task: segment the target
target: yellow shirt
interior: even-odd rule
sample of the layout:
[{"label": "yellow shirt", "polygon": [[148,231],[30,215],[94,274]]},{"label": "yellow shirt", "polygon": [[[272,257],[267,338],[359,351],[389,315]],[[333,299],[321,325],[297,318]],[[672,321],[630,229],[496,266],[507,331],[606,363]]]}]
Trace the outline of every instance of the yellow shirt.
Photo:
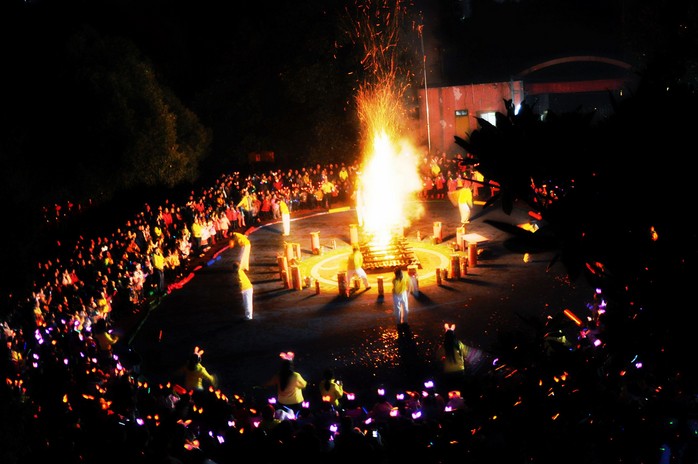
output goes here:
[{"label": "yellow shirt", "polygon": [[281,390],[279,385],[277,392],[277,399],[280,404],[287,405],[292,405],[301,403],[304,401],[303,390],[307,386],[307,382],[298,372],[294,372],[289,380],[285,390]]},{"label": "yellow shirt", "polygon": [[358,250],[349,254],[347,265],[347,270],[354,270],[363,266],[363,257],[362,252]]},{"label": "yellow shirt", "polygon": [[240,284],[240,287],[241,291],[247,290],[253,288],[251,281],[243,269],[239,268],[241,269],[238,269],[238,276]]},{"label": "yellow shirt", "polygon": [[103,332],[101,333],[94,334],[94,338],[100,350],[105,351],[111,351],[113,345],[119,340],[118,336],[110,334],[109,332]]},{"label": "yellow shirt", "polygon": [[319,384],[319,389],[321,396],[322,400],[330,403],[335,406],[338,406],[340,400],[343,396],[344,393],[342,385],[338,384],[335,380],[331,380],[328,388],[326,388],[326,383],[323,379]]},{"label": "yellow shirt", "polygon": [[185,367],[185,388],[188,390],[203,390],[203,381],[206,380],[215,387],[215,379],[201,364],[197,364],[197,365],[193,371]]},{"label": "yellow shirt", "polygon": [[160,270],[164,270],[165,266],[165,258],[161,253],[157,252],[152,255],[152,264],[154,268]]},{"label": "yellow shirt", "polygon": [[333,183],[329,181],[327,181],[323,183],[321,187],[324,194],[331,194],[335,189],[335,187]]},{"label": "yellow shirt", "polygon": [[440,348],[440,354],[442,361],[443,365],[443,369],[444,373],[461,372],[465,370],[465,359],[468,353],[468,348],[461,341],[457,341],[458,349],[455,353],[455,360],[450,359],[446,355],[443,347]]},{"label": "yellow shirt", "polygon": [[459,190],[458,203],[461,204],[466,204],[471,207],[473,206],[473,198],[472,191],[469,187],[464,187]]},{"label": "yellow shirt", "polygon": [[197,238],[201,238],[202,232],[202,228],[201,224],[197,221],[196,221],[192,224],[191,229],[191,233],[193,237]]},{"label": "yellow shirt", "polygon": [[246,235],[236,232],[234,232],[230,243],[231,247],[236,245],[240,246],[244,246],[249,245],[251,243],[249,239]]},{"label": "yellow shirt", "polygon": [[411,287],[411,282],[410,278],[403,276],[403,278],[401,279],[394,278],[392,282],[393,284],[393,293],[398,294],[404,292],[409,291]]}]

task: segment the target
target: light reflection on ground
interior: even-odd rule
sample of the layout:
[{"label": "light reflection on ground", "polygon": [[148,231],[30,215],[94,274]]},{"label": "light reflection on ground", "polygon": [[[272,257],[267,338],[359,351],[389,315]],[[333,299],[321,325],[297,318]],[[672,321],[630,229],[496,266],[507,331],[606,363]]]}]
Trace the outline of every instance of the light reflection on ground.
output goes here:
[{"label": "light reflection on ground", "polygon": [[393,379],[410,383],[423,380],[424,372],[433,372],[436,360],[435,353],[438,347],[439,340],[427,340],[409,330],[399,333],[395,326],[378,326],[364,331],[361,342],[344,350],[340,349],[335,350],[332,357],[341,366],[343,371],[359,371],[364,376],[385,378],[387,373]]}]

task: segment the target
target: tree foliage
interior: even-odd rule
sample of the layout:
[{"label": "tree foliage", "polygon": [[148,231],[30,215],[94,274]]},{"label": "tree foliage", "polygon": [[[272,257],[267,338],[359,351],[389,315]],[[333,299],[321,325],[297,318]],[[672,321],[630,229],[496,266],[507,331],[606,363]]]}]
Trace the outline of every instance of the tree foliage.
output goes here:
[{"label": "tree foliage", "polygon": [[[67,47],[70,73],[67,77],[73,89],[74,105],[71,112],[82,136],[75,155],[82,169],[80,173],[86,181],[96,178],[100,180],[101,188],[97,193],[99,197],[110,198],[115,192],[141,186],[166,188],[197,179],[198,165],[207,152],[210,135],[200,124],[196,116],[189,110],[168,90],[159,83],[154,68],[139,53],[132,43],[123,39],[98,37],[92,30],[85,30],[73,37]],[[76,138],[81,135],[73,131],[70,135]]]},{"label": "tree foliage", "polygon": [[[550,265],[561,262],[573,280],[582,276],[610,297],[607,340],[617,355],[629,359],[638,354],[662,366],[661,371],[666,375],[672,369],[683,370],[678,358],[690,347],[690,319],[684,303],[691,300],[690,289],[698,274],[697,230],[686,225],[685,214],[692,213],[694,176],[686,167],[692,145],[691,130],[698,122],[695,110],[698,96],[691,86],[643,78],[630,97],[614,102],[615,113],[594,125],[590,114],[575,113],[542,117],[525,105],[517,115],[509,101],[507,114],[498,114],[496,126],[480,120],[480,126],[468,139],[456,138],[456,142],[474,156],[473,160],[486,178],[500,183],[501,191],[485,207],[499,206],[509,214],[515,204],[524,204],[542,215],[539,231],[530,232],[511,224],[488,222],[509,232],[532,251],[543,245],[557,252]],[[556,196],[542,198],[540,188],[545,184]]]}]

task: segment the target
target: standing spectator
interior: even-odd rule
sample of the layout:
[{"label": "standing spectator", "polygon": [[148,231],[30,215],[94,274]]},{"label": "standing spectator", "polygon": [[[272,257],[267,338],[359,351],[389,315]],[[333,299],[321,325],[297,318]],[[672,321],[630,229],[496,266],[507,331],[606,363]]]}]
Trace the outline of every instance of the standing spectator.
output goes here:
[{"label": "standing spectator", "polygon": [[242,196],[240,200],[236,205],[239,212],[241,212],[243,217],[239,221],[239,226],[242,227],[248,223],[252,223],[253,198],[248,189],[245,189],[241,192]]},{"label": "standing spectator", "polygon": [[270,404],[267,404],[262,407],[260,412],[261,420],[258,425],[257,429],[264,432],[265,436],[270,436],[272,433],[275,427],[281,423],[281,420],[275,416],[275,410],[274,406]]},{"label": "standing spectator", "polygon": [[346,166],[342,162],[338,175],[340,195],[340,200],[344,200],[346,192],[350,191],[349,184],[349,172]]},{"label": "standing spectator", "polygon": [[317,187],[313,192],[313,199],[315,199],[310,201],[313,205],[313,209],[321,207],[325,206],[324,205],[324,196],[325,196],[321,187]]},{"label": "standing spectator", "polygon": [[263,193],[260,208],[258,213],[261,221],[268,221],[273,219],[272,204],[272,195],[268,193]]},{"label": "standing spectator", "polygon": [[191,251],[191,234],[186,225],[187,224],[183,224],[180,235],[177,239],[177,246],[179,250],[182,259],[188,259],[190,255]]},{"label": "standing spectator", "polygon": [[319,385],[319,392],[320,392],[322,401],[330,404],[335,408],[339,408],[341,399],[343,398],[344,392],[342,383],[334,378],[334,372],[329,367],[323,371],[323,378]]},{"label": "standing spectator", "polygon": [[328,178],[324,177],[322,182],[321,187],[323,194],[323,202],[324,208],[328,210],[332,208],[332,201],[333,196],[337,194],[336,188],[333,182]]},{"label": "standing spectator", "polygon": [[262,202],[257,193],[251,193],[252,200],[251,219],[251,224],[256,224],[261,222],[260,212],[261,210]]},{"label": "standing spectator", "polygon": [[235,230],[238,226],[238,212],[237,208],[233,205],[229,204],[225,211],[227,217],[229,221],[229,230]]},{"label": "standing spectator", "polygon": [[143,270],[140,263],[136,263],[133,271],[130,276],[130,281],[131,297],[133,304],[138,304],[142,301],[143,297],[144,286],[146,281],[147,275]]},{"label": "standing spectator", "polygon": [[468,350],[467,346],[455,336],[455,324],[444,324],[445,331],[443,335],[442,343],[437,352],[442,366],[442,375],[443,373],[442,383],[447,392],[453,390],[462,391],[465,378],[465,366]]},{"label": "standing spectator", "polygon": [[109,366],[113,365],[113,347],[120,339],[119,335],[113,333],[106,320],[100,317],[95,323],[92,329],[92,337],[97,347],[99,361],[105,366]]},{"label": "standing spectator", "polygon": [[226,239],[228,238],[229,230],[231,223],[225,210],[218,213],[219,217],[219,227],[221,238]]},{"label": "standing spectator", "polygon": [[200,216],[196,215],[191,226],[191,245],[192,251],[195,256],[200,256],[202,252],[202,239],[203,227]]},{"label": "standing spectator", "polygon": [[215,388],[217,385],[217,381],[216,377],[208,372],[206,368],[202,364],[202,357],[204,350],[195,347],[194,352],[190,356],[186,365],[180,369],[180,373],[184,375],[184,387],[189,391],[204,391],[204,382],[206,382]]},{"label": "standing spectator", "polygon": [[151,263],[153,274],[154,281],[158,295],[162,295],[166,293],[165,276],[165,271],[166,261],[162,251],[160,247],[156,246],[153,251],[151,258]]},{"label": "standing spectator", "polygon": [[241,269],[249,273],[249,263],[251,248],[251,243],[249,239],[246,235],[237,232],[233,232],[230,242],[230,248],[239,247],[238,263],[240,268]]},{"label": "standing spectator", "polygon": [[241,207],[236,207],[235,210],[236,210],[237,226],[238,229],[243,229],[245,228],[247,223],[246,221],[246,217],[245,210]]},{"label": "standing spectator", "polygon": [[409,277],[405,277],[401,268],[396,267],[394,271],[394,277],[392,281],[392,289],[394,309],[394,313],[398,327],[398,328],[407,326],[408,322],[409,304],[408,297],[411,292],[411,280]]},{"label": "standing spectator", "polygon": [[474,170],[472,174],[472,180],[471,185],[473,192],[473,198],[479,198],[480,194],[479,192],[479,188],[484,186],[484,178],[483,174],[476,170]]},{"label": "standing spectator", "polygon": [[290,409],[296,414],[301,410],[304,399],[303,392],[307,385],[307,382],[300,373],[296,372],[294,366],[294,352],[287,352],[279,354],[282,360],[279,370],[267,384],[267,385],[276,387],[277,391],[277,399],[278,403]]},{"label": "standing spectator", "polygon": [[354,278],[356,277],[361,279],[367,291],[371,288],[369,284],[367,275],[363,267],[363,261],[364,261],[362,253],[357,245],[354,245],[351,252],[348,257],[347,264],[347,282],[351,285]]},{"label": "standing spectator", "polygon": [[279,203],[281,200],[278,194],[273,194],[271,200],[272,219],[273,221],[277,221],[281,219],[280,205]]}]

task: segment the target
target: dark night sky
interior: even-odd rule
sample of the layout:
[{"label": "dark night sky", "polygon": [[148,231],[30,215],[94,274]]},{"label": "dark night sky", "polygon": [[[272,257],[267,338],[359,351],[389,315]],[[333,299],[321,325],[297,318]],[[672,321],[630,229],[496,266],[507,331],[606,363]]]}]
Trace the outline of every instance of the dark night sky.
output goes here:
[{"label": "dark night sky", "polygon": [[[4,46],[20,55],[32,45],[40,48],[59,45],[80,23],[88,23],[106,35],[122,35],[130,38],[157,64],[173,87],[185,101],[208,83],[206,79],[227,72],[242,80],[245,75],[253,83],[265,84],[265,73],[273,73],[285,63],[292,63],[307,50],[308,34],[318,34],[310,40],[335,41],[342,30],[333,18],[341,14],[341,2],[334,2],[329,8],[324,1],[296,2],[279,1],[249,2],[236,6],[210,0],[192,2],[151,0],[135,1],[86,1],[71,0],[59,2],[32,1],[5,2]],[[533,0],[516,2],[492,1],[435,1],[417,0],[410,11],[424,13],[425,47],[433,67],[433,78],[452,85],[457,81],[481,80],[493,75],[510,75],[531,64],[565,54],[604,54],[622,58],[622,12],[618,1],[555,1]],[[469,18],[462,18],[466,3],[471,14]],[[320,28],[317,24],[324,19],[333,24]],[[29,58],[10,54],[12,60]]]},{"label": "dark night sky", "polygon": [[[66,0],[7,0],[0,7],[0,41],[7,85],[0,91],[4,104],[0,114],[5,122],[3,144],[19,143],[15,136],[27,128],[33,141],[40,126],[58,132],[56,122],[68,123],[72,108],[70,91],[64,84],[67,70],[65,60],[70,38],[87,25],[101,37],[128,37],[153,64],[160,82],[172,90],[213,132],[212,157],[222,160],[215,168],[256,148],[276,150],[298,160],[312,151],[343,156],[342,148],[351,143],[351,130],[335,140],[322,134],[347,125],[353,116],[352,101],[362,73],[358,55],[347,43],[344,7],[356,4],[318,0],[291,2],[279,0],[233,4],[211,0],[112,0],[108,1]],[[435,86],[506,80],[523,69],[548,59],[572,55],[603,55],[632,62],[649,43],[659,43],[661,25],[676,20],[669,15],[638,14],[650,3],[644,0],[532,0],[510,1],[480,0],[416,0],[410,13],[423,13],[429,84]],[[70,150],[58,141],[41,146],[39,151]],[[408,45],[419,56],[419,39],[414,35]],[[576,77],[592,67],[566,69]],[[645,32],[648,23],[657,29]]]}]

